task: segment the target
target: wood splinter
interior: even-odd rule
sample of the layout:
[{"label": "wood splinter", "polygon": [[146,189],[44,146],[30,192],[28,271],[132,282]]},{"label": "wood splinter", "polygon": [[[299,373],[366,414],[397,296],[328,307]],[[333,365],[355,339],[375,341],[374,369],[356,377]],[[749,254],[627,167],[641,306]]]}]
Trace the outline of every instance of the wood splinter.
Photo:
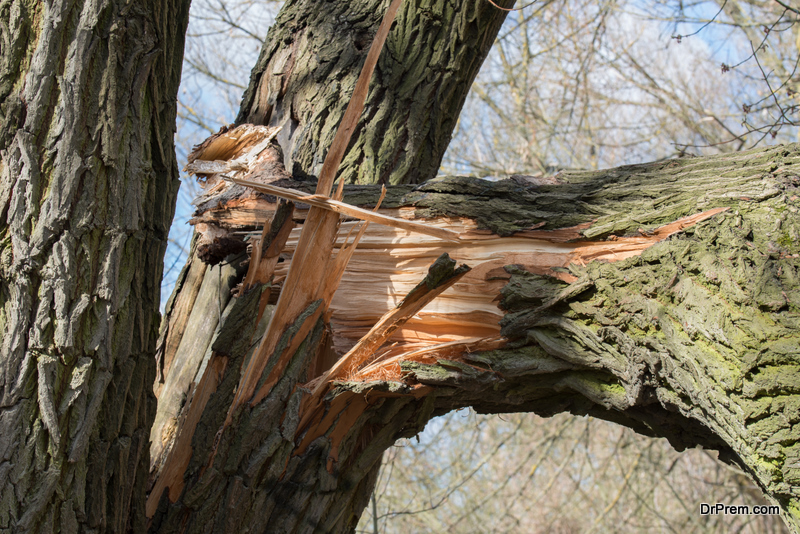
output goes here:
[{"label": "wood splinter", "polygon": [[450,241],[460,241],[461,237],[459,233],[447,229],[428,226],[420,223],[388,216],[372,211],[361,208],[321,195],[309,195],[301,191],[222,175],[223,179],[229,180],[233,183],[251,188],[257,191],[297,202],[305,203],[312,207],[316,207],[331,211],[358,219],[406,230]]},{"label": "wood splinter", "polygon": [[466,265],[456,266],[456,261],[452,260],[447,253],[443,253],[431,266],[425,279],[416,286],[398,306],[384,315],[360,341],[347,353],[339,359],[333,367],[326,372],[313,390],[312,397],[322,397],[328,383],[342,377],[370,359],[375,353],[391,336],[400,327],[435,298],[462,278],[471,269]]}]

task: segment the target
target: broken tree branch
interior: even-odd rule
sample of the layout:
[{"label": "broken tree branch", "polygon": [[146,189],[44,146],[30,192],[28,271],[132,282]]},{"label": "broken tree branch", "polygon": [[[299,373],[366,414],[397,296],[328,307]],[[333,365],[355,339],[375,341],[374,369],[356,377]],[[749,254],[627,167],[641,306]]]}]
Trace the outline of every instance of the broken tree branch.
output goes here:
[{"label": "broken tree branch", "polygon": [[366,335],[325,374],[312,393],[313,397],[320,397],[329,382],[338,378],[355,369],[373,355],[390,337],[399,328],[434,299],[464,276],[471,269],[466,265],[457,266],[457,262],[451,259],[448,254],[444,253],[431,266],[425,279],[417,285],[397,307],[384,315]]}]

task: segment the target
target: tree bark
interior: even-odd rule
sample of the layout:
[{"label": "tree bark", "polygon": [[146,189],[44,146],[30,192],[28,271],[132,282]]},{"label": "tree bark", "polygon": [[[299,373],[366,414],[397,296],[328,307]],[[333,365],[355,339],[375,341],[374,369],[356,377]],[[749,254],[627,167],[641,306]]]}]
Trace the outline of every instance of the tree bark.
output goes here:
[{"label": "tree bark", "polygon": [[[352,532],[372,490],[383,451],[399,438],[416,435],[431,417],[468,405],[482,412],[532,411],[546,415],[566,411],[614,420],[645,434],[667,437],[677,449],[699,445],[719,450],[723,459],[741,465],[782,508],[791,527],[798,526],[796,468],[791,452],[793,416],[784,417],[794,395],[790,367],[797,345],[797,146],[710,159],[680,160],[594,173],[572,173],[551,181],[525,177],[494,183],[468,178],[438,179],[418,187],[394,186],[382,204],[384,214],[446,228],[461,236],[455,243],[371,225],[331,301],[324,294],[293,318],[261,366],[252,364],[272,313],[283,284],[299,237],[285,234],[286,214],[273,197],[219,181],[212,173],[193,223],[205,229],[196,247],[210,267],[193,255],[169,306],[158,353],[166,381],[154,430],[151,490],[147,508],[151,532]],[[258,125],[283,126],[276,145],[256,154],[255,163],[236,176],[309,192],[345,106],[341,95],[355,83],[357,69],[382,11],[351,5],[344,17],[337,2],[320,7],[291,2],[271,32],[244,99],[237,129],[210,140],[198,151],[197,160],[232,160],[247,152],[247,147],[229,148],[242,131],[258,138]],[[436,141],[432,157],[414,136],[447,137],[471,76],[451,78],[481,55],[503,15],[473,16],[487,4],[433,2],[405,10],[388,42],[373,90],[340,176],[347,182],[417,182],[433,176],[445,145]],[[445,42],[465,41],[442,52],[467,63],[443,70],[408,50],[447,29],[459,33]],[[376,188],[352,186],[344,202],[364,207],[376,204]],[[450,287],[427,308],[413,315],[406,310],[422,291],[437,292]],[[453,95],[447,114],[430,114],[430,94]],[[252,368],[259,368],[254,396],[239,399]],[[257,283],[227,291],[254,271],[273,273]],[[388,77],[397,73],[416,88],[411,99]],[[275,247],[286,261],[263,270],[262,265]],[[241,238],[249,232],[255,244],[248,260]],[[206,340],[194,348],[196,325],[202,325]],[[457,267],[443,252],[471,265],[472,271]],[[259,227],[272,219],[272,228],[258,242]],[[293,213],[296,224],[305,222],[301,204]],[[335,31],[318,31],[333,20],[342,21]],[[432,55],[441,45],[419,48]],[[453,16],[430,16],[454,8]],[[354,225],[341,222],[340,235]],[[339,257],[348,250],[339,238]],[[331,262],[320,257],[319,270]]]},{"label": "tree bark", "polygon": [[[701,444],[744,468],[782,508],[788,524],[798,530],[798,387],[800,148],[795,145],[720,157],[671,161],[594,173],[567,173],[550,182],[523,177],[494,183],[465,177],[435,180],[420,186],[395,186],[382,205],[383,214],[458,236],[449,241],[372,224],[357,249],[340,244],[353,224],[328,217],[340,231],[336,256],[319,264],[339,268],[352,252],[348,273],[323,275],[319,295],[296,317],[283,316],[273,297],[288,290],[287,265],[301,265],[297,232],[290,227],[305,220],[303,205],[278,207],[273,197],[230,188],[198,212],[195,222],[214,226],[232,241],[270,221],[250,257],[230,255],[223,264],[205,266],[193,254],[169,306],[157,351],[162,377],[151,481],[146,480],[148,430],[153,419],[158,283],[177,184],[172,142],[177,84],[188,7],[184,1],[89,4],[17,1],[0,4],[4,14],[2,61],[0,231],[2,360],[0,424],[0,528],[13,532],[143,531],[164,532],[352,532],[372,490],[382,454],[397,438],[415,435],[434,416],[467,405],[483,412],[589,413],[668,440],[678,449]],[[418,182],[434,174],[466,91],[505,14],[483,1],[408,3],[389,43],[358,139],[353,141],[341,175],[346,182]],[[271,35],[245,98],[240,122],[285,124],[281,139],[293,178],[315,175],[343,108],[342,87],[351,86],[380,14],[376,3],[292,2]],[[287,324],[258,374],[255,396],[238,398],[268,321],[279,319]],[[244,175],[265,182],[287,177],[274,146]],[[376,203],[377,190],[355,185],[344,202],[365,206]],[[426,309],[413,307],[441,293]],[[460,268],[445,253],[472,265]]]},{"label": "tree bark", "polygon": [[[461,177],[438,179],[422,185],[390,188],[381,210],[462,233],[460,242],[443,242],[372,224],[354,255],[331,304],[328,326],[321,318],[295,354],[276,386],[263,398],[240,407],[231,426],[223,426],[244,361],[254,348],[249,342],[262,292],[276,289],[264,287],[231,299],[195,380],[188,406],[201,389],[207,391],[199,424],[191,429],[192,456],[175,484],[162,491],[153,531],[239,531],[352,531],[367,500],[383,451],[398,439],[415,435],[431,417],[468,405],[483,413],[530,411],[546,416],[564,411],[616,421],[646,435],[666,437],[677,450],[698,446],[718,450],[721,459],[742,467],[781,508],[791,528],[798,528],[798,477],[796,419],[798,332],[800,325],[800,172],[800,147],[794,145],[708,158],[689,158],[601,171],[563,173],[550,181],[520,176],[497,182]],[[346,351],[409,291],[425,274],[425,267],[444,251],[473,269],[456,276],[454,263],[438,260],[423,284],[430,288],[462,275],[434,304],[400,327],[386,346],[330,382],[317,404],[313,392],[320,387],[319,361],[330,345]],[[256,232],[258,216],[275,208],[275,197],[215,204],[195,218]],[[346,187],[345,202],[367,206],[378,200],[377,186]],[[290,260],[277,266],[274,280],[279,281]],[[289,260],[297,230],[283,249]],[[302,206],[294,212],[298,223],[304,219]],[[266,382],[274,357],[261,378]]]},{"label": "tree bark", "polygon": [[181,0],[115,1],[101,2],[9,0],[0,3],[2,42],[0,73],[0,337],[0,532],[109,532],[144,531],[144,496],[149,463],[148,440],[156,403],[152,391],[163,257],[179,184],[173,144],[177,92],[189,2]]}]

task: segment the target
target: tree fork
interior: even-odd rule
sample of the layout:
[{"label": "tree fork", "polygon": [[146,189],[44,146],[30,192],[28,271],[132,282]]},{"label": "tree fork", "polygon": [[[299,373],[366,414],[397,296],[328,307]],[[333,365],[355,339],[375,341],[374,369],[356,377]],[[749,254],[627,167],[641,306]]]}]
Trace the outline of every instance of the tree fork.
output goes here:
[{"label": "tree fork", "polygon": [[[399,437],[416,434],[430,417],[469,404],[485,412],[518,411],[589,413],[626,424],[649,435],[667,435],[678,448],[703,443],[745,466],[791,512],[793,492],[766,479],[751,459],[732,437],[694,405],[684,401],[682,366],[698,367],[682,360],[684,343],[711,345],[698,337],[653,348],[660,335],[638,338],[640,308],[629,308],[634,297],[613,300],[641,260],[684,238],[695,248],[697,232],[744,211],[746,202],[762,205],[796,186],[790,172],[773,164],[796,165],[796,146],[780,152],[715,160],[681,161],[611,170],[604,174],[578,173],[551,180],[522,177],[494,184],[468,178],[452,178],[388,191],[382,213],[458,233],[460,242],[450,243],[372,224],[355,251],[327,314],[322,312],[329,299],[305,300],[291,319],[258,377],[257,396],[234,402],[245,365],[267,324],[256,325],[256,304],[288,282],[286,268],[299,243],[291,234],[271,285],[219,302],[224,311],[206,349],[163,358],[194,378],[177,388],[193,395],[211,380],[214,392],[203,396],[203,413],[189,438],[191,457],[181,456],[186,466],[159,486],[163,469],[156,470],[151,529],[158,532],[216,530],[352,531],[367,500],[383,450]],[[280,148],[270,146],[232,174],[310,193],[313,185],[288,181],[290,176],[305,179],[316,175],[344,107],[340,87],[354,84],[363,46],[357,46],[362,5],[351,6],[343,17],[304,2],[290,3],[269,38],[248,89],[235,133],[248,128],[257,136],[261,124],[280,127]],[[455,117],[466,93],[443,88],[436,61],[417,61],[417,50],[403,49],[403,36],[418,34],[406,3],[378,68],[378,78],[340,176],[343,181],[418,182],[434,175],[453,122],[427,108],[426,103]],[[343,378],[322,386],[331,389],[320,404],[307,401],[325,371],[421,280],[425,268],[445,251],[474,269],[396,332],[390,344],[363,360]],[[245,246],[240,238],[268,220],[276,200],[218,180],[212,169],[195,220],[210,264]],[[483,37],[463,43],[474,48],[422,46],[420,53],[441,50],[454,67],[442,72],[473,74],[502,18],[495,10],[475,18],[482,5],[433,3],[413,7],[424,23],[420,44],[438,31],[436,21],[453,34],[448,43],[476,33],[460,23],[472,24]],[[342,20],[333,48],[340,69],[321,62],[313,31],[327,20]],[[647,265],[681,266],[676,279],[665,287],[686,290],[694,276],[665,252]],[[202,153],[225,148],[226,131],[199,149],[197,160],[229,160],[240,155]],[[374,205],[375,189],[358,188],[345,192],[345,204]],[[175,428],[163,427],[153,444],[162,453],[170,449]],[[597,265],[617,270],[620,282],[609,287]],[[673,325],[672,307],[662,305],[666,325],[683,335],[688,327]],[[379,78],[396,72],[414,88]],[[166,335],[183,320],[171,310]],[[347,220],[338,228],[342,236],[357,223]],[[777,260],[794,262],[791,246]],[[302,204],[294,213],[298,223],[306,222]],[[780,200],[796,211],[791,194]],[[598,308],[602,317],[577,315]],[[715,181],[714,174],[731,178],[725,184]],[[409,69],[420,69],[427,74],[410,76]],[[423,114],[404,117],[404,109]],[[210,365],[225,357],[225,366]],[[291,173],[278,168],[285,161]]]},{"label": "tree fork", "polygon": [[[434,176],[471,83],[492,44],[506,13],[480,0],[460,1],[405,1],[377,67],[376,78],[357,129],[359,136],[351,142],[338,178],[344,181],[421,181]],[[257,163],[288,179],[278,163],[285,162],[295,178],[317,175],[326,149],[330,144],[366,53],[366,46],[372,39],[386,3],[371,0],[359,2],[288,2],[268,37],[245,97],[238,122],[278,127],[283,153],[268,148]],[[170,396],[170,402],[161,394],[151,450],[155,459],[166,457],[182,416],[175,409],[189,392],[194,374],[212,358],[214,341],[207,339],[204,347],[180,343],[190,324],[205,325],[208,335],[229,337],[218,313],[202,309],[202,295],[219,295],[218,309],[235,305],[225,290],[215,292],[212,278],[222,273],[215,267],[206,268],[204,277],[192,276],[205,270],[195,259],[186,271],[186,298],[182,290],[168,308],[162,336],[164,349],[159,359],[170,387],[156,385]],[[235,237],[214,223],[207,224],[197,246],[209,263],[219,263],[235,244]],[[369,476],[359,478],[357,493],[345,492],[337,507],[351,512],[337,514],[340,530],[351,524],[363,508],[378,467],[370,463]],[[163,507],[170,499],[151,495],[150,502],[161,502],[153,517],[152,528],[192,514],[178,505]],[[326,348],[314,351],[313,368],[321,373],[336,354]],[[216,446],[216,459],[226,447],[225,432]],[[283,379],[270,390],[270,396],[281,395]],[[336,31],[317,31],[337,20]],[[226,366],[226,372],[239,367],[241,360]],[[175,380],[178,368],[187,379]],[[227,265],[220,269],[231,274],[233,266]],[[161,472],[163,464],[155,462],[156,473]],[[452,46],[438,47],[436,42],[448,42]]]},{"label": "tree fork", "polygon": [[[482,0],[404,0],[375,70],[365,108],[338,174],[347,183],[418,183],[435,176],[472,82],[490,49],[507,13]],[[271,29],[253,72],[235,124],[284,125],[278,139],[285,155],[286,168],[297,180],[319,175],[325,155],[338,128],[366,56],[389,0],[320,3],[309,0],[287,1]],[[498,5],[512,7],[512,0],[504,0]]]}]

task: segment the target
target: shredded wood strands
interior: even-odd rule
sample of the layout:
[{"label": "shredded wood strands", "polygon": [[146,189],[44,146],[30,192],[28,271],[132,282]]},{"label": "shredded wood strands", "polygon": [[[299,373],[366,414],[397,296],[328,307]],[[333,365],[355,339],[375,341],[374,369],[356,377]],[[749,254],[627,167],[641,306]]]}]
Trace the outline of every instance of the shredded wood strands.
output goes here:
[{"label": "shredded wood strands", "polygon": [[[214,174],[227,173],[236,171],[249,170],[258,157],[267,147],[280,131],[281,127],[271,129],[247,124],[239,127],[229,134],[221,135],[215,139],[220,146],[212,146],[205,148],[204,153],[211,151],[225,153],[233,153],[242,152],[240,156],[225,160],[211,160],[195,159],[184,167],[184,171],[193,174]],[[251,140],[251,138],[259,139],[256,144],[250,147],[243,143],[244,139]],[[238,141],[232,146],[224,141]],[[236,136],[244,130],[247,135]]]},{"label": "shredded wood strands", "polygon": [[391,336],[394,332],[435,298],[464,276],[470,269],[466,264],[456,268],[456,262],[445,253],[436,260],[429,270],[424,280],[418,284],[398,306],[382,317],[368,333],[323,376],[323,380],[312,393],[313,397],[321,398],[328,383],[352,372],[374,354]]},{"label": "shredded wood strands", "polygon": [[221,173],[232,173],[238,177],[265,183],[291,179],[283,165],[283,158],[279,147],[274,142],[274,138],[280,129],[244,124],[234,128],[226,127],[194,149],[184,170],[196,175],[204,191],[194,199],[193,204],[197,209],[195,214],[214,213],[223,214],[223,220],[192,221],[199,236],[196,248],[197,254],[205,263],[214,265],[224,260],[227,255],[243,252],[246,247],[242,239],[233,234],[237,224],[235,213],[244,212],[260,226],[271,216],[271,210],[251,210],[252,206],[259,205],[263,195],[256,191],[223,179]]},{"label": "shredded wood strands", "polygon": [[[321,300],[327,308],[340,284],[341,279],[350,260],[360,240],[366,231],[369,222],[364,222],[351,242],[349,239],[353,229],[346,235],[344,245],[340,247],[338,252],[335,256],[331,258],[327,271],[327,276],[322,286]],[[274,371],[270,374],[270,378],[259,390],[252,398],[252,404],[256,404],[265,398],[275,383],[280,378],[280,374],[276,374]],[[382,194],[375,209],[379,208],[380,204],[385,196],[385,188],[383,188]],[[293,350],[288,353],[291,355],[298,349],[295,346]]]},{"label": "shredded wood strands", "polygon": [[479,338],[469,338],[425,347],[421,349],[405,352],[391,356],[387,353],[383,353],[367,365],[355,371],[344,379],[351,381],[389,380],[398,381],[402,380],[402,375],[399,363],[403,361],[410,361],[433,364],[442,359],[454,361],[462,361],[465,353],[496,350],[505,346],[507,340],[500,336]]},{"label": "shredded wood strands", "polygon": [[219,194],[226,184],[217,175],[235,172],[245,174],[257,171],[265,152],[282,128],[282,126],[273,128],[248,124],[244,124],[234,127],[225,127],[196,147],[189,156],[184,171],[198,176],[198,181],[205,191],[192,202],[196,205],[201,204],[207,199]]},{"label": "shredded wood strands", "polygon": [[[363,107],[369,81],[401,0],[393,0],[374,40],[347,111],[323,166],[323,174],[317,185],[317,199],[302,199],[311,206],[293,257],[292,265],[267,330],[254,354],[246,363],[237,392],[216,438],[217,444],[225,430],[231,423],[236,409],[252,399],[270,357],[275,356],[277,361],[257,397],[263,398],[281,375],[291,357],[327,308],[360,238],[364,235],[369,219],[363,223],[351,242],[347,236],[337,255],[331,256],[339,237],[341,205],[336,212],[323,202],[313,203],[330,195],[335,175]],[[288,177],[272,150],[267,150],[277,131],[251,125],[243,125],[233,129],[225,128],[196,148],[190,157],[186,170],[204,179],[205,194],[195,201],[202,213],[204,205],[217,204],[226,199],[225,189],[235,182],[221,179],[223,173],[252,174],[263,180],[262,174],[270,175],[265,182]],[[274,238],[269,246],[263,247],[268,234],[265,228],[259,243],[254,244],[250,268],[241,289],[245,291],[265,282],[271,275],[292,225],[291,214],[279,224],[273,224],[270,233]],[[191,438],[195,426],[181,424],[183,439],[179,436],[169,454],[179,454],[184,461],[170,462],[177,468],[165,476],[159,476],[155,483],[159,490],[152,493],[147,505],[148,516],[152,516],[164,489],[169,488],[170,500],[174,501],[183,486],[183,475],[191,455]],[[188,407],[188,414],[201,414],[206,403],[205,399]],[[205,467],[213,465],[216,449],[216,443]],[[266,301],[262,296],[258,317],[263,313]],[[363,216],[366,211],[355,209]],[[353,210],[345,205],[345,212]],[[271,172],[258,172],[266,168]]]},{"label": "shredded wood strands", "polygon": [[[312,206],[304,225],[286,280],[269,325],[261,343],[243,371],[239,388],[228,413],[223,429],[231,423],[234,411],[245,402],[254,401],[254,394],[269,359],[274,356],[277,360],[259,395],[265,395],[281,376],[291,357],[308,334],[322,313],[326,311],[346,265],[345,258],[349,259],[350,254],[344,256],[339,263],[332,255],[339,227],[339,214],[320,207]],[[394,0],[386,14],[376,35],[356,86],[356,91],[350,102],[327,156],[317,185],[316,194],[322,196],[330,195],[334,178],[353,130],[362,111],[369,81],[401,0]],[[285,332],[307,309],[316,309],[303,321],[288,344],[277,354],[273,354]]]},{"label": "shredded wood strands", "polygon": [[[425,347],[419,350],[401,353],[386,360],[391,350],[375,354],[395,330],[402,327],[405,322],[445,290],[462,278],[470,269],[465,265],[456,268],[456,263],[444,253],[430,268],[427,277],[414,288],[396,308],[385,315],[355,347],[345,355],[327,373],[305,385],[313,392],[303,399],[300,410],[301,418],[296,435],[298,442],[295,454],[302,454],[311,443],[322,436],[327,436],[331,443],[331,449],[327,459],[327,470],[332,473],[337,462],[340,445],[351,425],[346,423],[357,420],[371,404],[383,398],[405,395],[420,398],[428,394],[432,388],[418,384],[413,385],[405,391],[370,391],[367,395],[348,391],[340,392],[329,402],[324,402],[324,397],[336,380],[354,380],[363,381],[378,380],[403,382],[399,361],[417,361],[423,363],[457,362],[461,365],[474,366],[464,361],[464,356],[471,352],[497,349],[505,345],[506,340],[499,335],[486,338],[471,338]],[[486,369],[474,368],[481,373]]]},{"label": "shredded wood strands", "polygon": [[[436,258],[445,252],[459,261],[473,266],[470,271],[393,333],[388,342],[396,344],[380,350],[392,352],[386,358],[436,345],[475,337],[488,338],[499,334],[502,311],[497,308],[498,294],[511,277],[504,267],[512,264],[532,273],[551,276],[570,284],[577,279],[568,269],[571,264],[581,264],[596,260],[613,262],[636,256],[649,247],[686,227],[719,213],[718,208],[683,218],[641,235],[614,237],[604,240],[564,242],[564,232],[535,230],[536,236],[492,237],[458,242],[446,242],[427,236],[415,236],[401,229],[379,225],[371,225],[360,241],[329,307],[333,347],[340,355],[348,352],[387,313],[396,307],[413,289]],[[430,224],[440,224],[460,234],[476,234],[474,220],[443,218]],[[299,232],[295,229],[284,251],[286,261],[276,267],[276,282],[286,275]],[[392,215],[402,217],[402,210],[393,210]],[[342,227],[353,226],[356,222],[344,222]]]},{"label": "shredded wood strands", "polygon": [[[302,438],[296,453],[301,453],[314,439],[327,433],[333,423],[358,418],[370,403],[366,398],[345,393],[334,398],[329,407],[322,401],[333,381],[356,375],[358,367],[374,360],[373,356],[395,331],[440,294],[462,278],[470,269],[465,265],[459,266],[444,253],[429,269],[426,278],[417,285],[397,307],[388,313],[346,354],[340,358],[332,368],[307,386],[313,389],[311,395],[303,399],[300,411],[301,416],[297,436]],[[419,356],[423,354],[452,354],[457,360],[474,346],[476,350],[486,350],[490,347],[497,348],[504,344],[504,340],[499,337],[489,341],[480,337],[434,347],[429,347],[408,356]],[[338,459],[338,448],[345,434],[339,435],[341,430],[350,426],[338,424],[329,437],[332,443],[327,468],[330,472]],[[388,367],[372,365],[369,372],[374,377],[400,379],[399,373],[386,372],[384,377],[380,371]],[[411,394],[415,396],[423,394],[426,389],[416,387]],[[399,369],[399,357],[390,363]],[[380,393],[373,398],[380,398]]]},{"label": "shredded wood strands", "polygon": [[184,171],[189,172],[203,172],[198,170],[192,171],[192,166],[196,160],[208,160],[213,161],[217,160],[224,165],[232,160],[240,163],[251,162],[253,157],[259,154],[253,151],[253,146],[262,145],[266,147],[269,143],[280,131],[281,127],[272,128],[264,126],[244,124],[234,127],[230,126],[222,127],[219,132],[211,136],[201,143],[193,148],[192,153],[187,157],[188,161]]},{"label": "shredded wood strands", "polygon": [[260,239],[253,240],[253,246],[247,273],[243,281],[240,294],[258,285],[264,284],[269,282],[278,263],[279,257],[294,226],[292,215],[294,208],[294,204],[290,202],[279,205],[270,224],[265,224]]}]

